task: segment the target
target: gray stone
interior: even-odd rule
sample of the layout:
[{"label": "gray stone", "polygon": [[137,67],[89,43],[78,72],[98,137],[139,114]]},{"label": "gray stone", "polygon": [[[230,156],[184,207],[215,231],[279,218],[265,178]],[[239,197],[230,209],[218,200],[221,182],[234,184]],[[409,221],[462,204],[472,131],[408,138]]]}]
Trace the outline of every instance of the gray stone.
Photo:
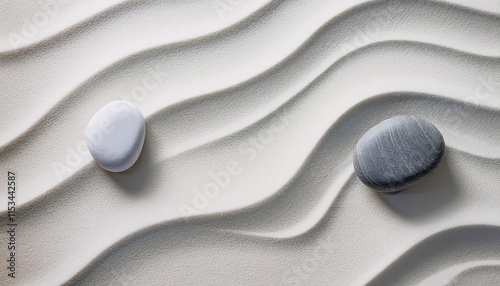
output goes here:
[{"label": "gray stone", "polygon": [[397,116],[392,118],[385,120],[373,127],[362,136],[358,142],[353,154],[354,168],[359,179],[368,186],[381,192],[394,192],[402,190],[419,181],[433,170],[439,163],[444,155],[445,145],[444,139],[438,129],[428,121],[412,116]]}]

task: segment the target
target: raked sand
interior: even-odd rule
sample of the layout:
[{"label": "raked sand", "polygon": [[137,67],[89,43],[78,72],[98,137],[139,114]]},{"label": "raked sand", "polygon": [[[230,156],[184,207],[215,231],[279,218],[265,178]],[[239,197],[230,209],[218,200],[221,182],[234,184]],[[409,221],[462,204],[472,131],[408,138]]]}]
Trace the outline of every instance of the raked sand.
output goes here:
[{"label": "raked sand", "polygon": [[[292,1],[63,1],[47,10],[34,1],[2,1],[0,5],[0,98],[0,171],[17,173],[17,228],[16,279],[8,278],[4,261],[0,270],[0,284],[21,285],[439,285],[500,284],[500,2],[495,0],[399,1],[324,0]],[[359,137],[376,123],[399,114],[417,115],[433,123],[442,133],[448,147],[441,165],[424,181],[397,195],[380,195],[366,188],[353,173],[352,152]],[[84,131],[92,115],[104,105],[120,98],[136,104],[146,118],[146,140],[139,161],[124,173],[110,173],[100,168],[89,154],[84,141]],[[7,258],[7,194],[0,196],[2,262]],[[34,30],[27,31],[25,19],[38,23]],[[0,183],[6,189],[7,178],[3,174]]]}]

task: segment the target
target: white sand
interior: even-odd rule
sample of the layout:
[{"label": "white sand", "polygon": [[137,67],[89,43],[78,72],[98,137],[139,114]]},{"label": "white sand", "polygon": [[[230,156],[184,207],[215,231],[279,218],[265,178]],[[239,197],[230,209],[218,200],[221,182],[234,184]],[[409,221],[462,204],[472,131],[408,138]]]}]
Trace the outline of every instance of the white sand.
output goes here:
[{"label": "white sand", "polygon": [[[43,10],[35,2],[1,1],[2,11],[11,11],[8,17],[0,19],[0,87],[2,100],[0,116],[0,169],[17,173],[18,272],[14,281],[6,276],[6,267],[0,267],[0,284],[27,285],[362,285],[411,285],[439,280],[443,283],[492,278],[500,262],[500,40],[499,1],[411,1],[407,3],[379,1],[243,1],[219,16],[212,1],[135,2],[101,1],[97,4],[66,4],[23,46],[13,47],[8,40],[9,33],[22,34],[22,15],[30,19]],[[448,147],[444,161],[427,180],[398,195],[380,196],[364,187],[353,174],[351,154],[358,138],[377,122],[398,114],[411,114],[424,118],[440,128]],[[147,133],[143,152],[134,166],[124,173],[110,173],[99,168],[85,149],[84,134],[89,119],[103,105],[118,98],[135,102],[145,116]],[[1,195],[0,206],[2,221],[6,218],[7,195]],[[7,232],[1,230],[0,247],[6,259]]]}]

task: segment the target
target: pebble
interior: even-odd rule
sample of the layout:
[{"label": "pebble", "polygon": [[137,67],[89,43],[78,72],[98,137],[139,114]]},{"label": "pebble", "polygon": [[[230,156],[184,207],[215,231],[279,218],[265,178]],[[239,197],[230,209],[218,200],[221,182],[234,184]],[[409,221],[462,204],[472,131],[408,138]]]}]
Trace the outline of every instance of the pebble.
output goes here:
[{"label": "pebble", "polygon": [[90,120],[86,130],[85,137],[88,148],[97,163],[103,168],[112,172],[120,172],[129,169],[137,160],[141,152],[145,137],[145,120],[140,110],[134,105],[128,102],[120,100],[116,100],[105,105],[99,110],[95,114]]},{"label": "pebble", "polygon": [[431,172],[439,163],[444,155],[445,143],[442,134],[433,124],[420,118],[412,116],[397,116],[383,121],[370,129],[360,138],[353,153],[353,161],[356,174],[364,184],[380,192],[394,192],[402,190],[418,182]]}]

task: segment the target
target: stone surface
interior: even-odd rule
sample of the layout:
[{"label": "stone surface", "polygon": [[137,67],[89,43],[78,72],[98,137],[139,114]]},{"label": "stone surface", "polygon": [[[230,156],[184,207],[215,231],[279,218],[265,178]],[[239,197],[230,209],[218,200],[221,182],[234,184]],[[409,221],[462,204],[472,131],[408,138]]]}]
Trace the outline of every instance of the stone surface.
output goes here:
[{"label": "stone surface", "polygon": [[143,146],[145,135],[145,121],[143,115],[137,107],[130,103],[125,101],[118,100],[109,103],[102,107],[91,119],[87,127],[85,137],[88,148],[97,163],[103,168],[112,172],[120,172],[129,168],[135,163],[139,156]]},{"label": "stone surface", "polygon": [[381,192],[397,192],[417,182],[432,171],[438,164],[444,155],[445,143],[441,134],[435,126],[423,119],[412,116],[397,116],[383,121],[372,128],[363,135],[358,142],[353,154],[354,166],[356,173],[362,182],[368,186]]}]

